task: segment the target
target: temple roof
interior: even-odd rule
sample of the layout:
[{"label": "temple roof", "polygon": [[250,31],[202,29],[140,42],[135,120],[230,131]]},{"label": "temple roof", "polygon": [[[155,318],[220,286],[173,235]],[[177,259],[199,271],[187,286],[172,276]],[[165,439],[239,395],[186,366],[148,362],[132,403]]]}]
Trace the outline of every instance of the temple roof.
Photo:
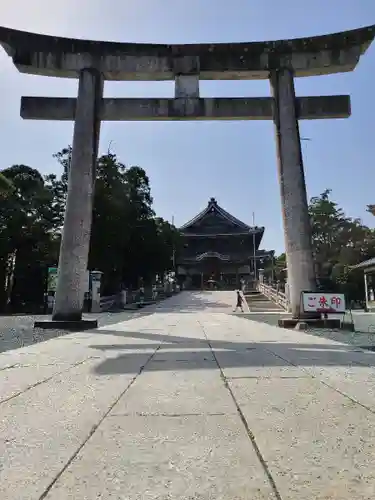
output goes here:
[{"label": "temple roof", "polygon": [[179,228],[185,235],[202,234],[206,233],[207,227],[204,226],[204,222],[207,222],[213,216],[217,222],[223,224],[222,230],[218,229],[217,232],[211,231],[211,234],[263,234],[264,230],[264,227],[252,227],[241,221],[219,206],[215,198],[210,198],[206,208],[199,213],[192,219]]}]

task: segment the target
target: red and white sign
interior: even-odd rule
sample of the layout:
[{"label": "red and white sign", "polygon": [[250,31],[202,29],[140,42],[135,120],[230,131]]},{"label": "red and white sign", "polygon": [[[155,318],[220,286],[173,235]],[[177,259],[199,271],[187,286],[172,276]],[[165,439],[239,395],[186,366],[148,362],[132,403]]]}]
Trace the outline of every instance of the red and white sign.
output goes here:
[{"label": "red and white sign", "polygon": [[345,298],[344,294],[303,292],[302,294],[303,306],[303,311],[306,312],[333,313],[344,314],[346,310]]}]

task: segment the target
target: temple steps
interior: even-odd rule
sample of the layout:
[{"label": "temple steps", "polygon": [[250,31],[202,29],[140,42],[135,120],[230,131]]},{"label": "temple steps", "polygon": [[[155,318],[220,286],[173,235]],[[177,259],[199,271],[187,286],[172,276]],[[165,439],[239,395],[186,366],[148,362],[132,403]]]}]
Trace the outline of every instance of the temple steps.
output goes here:
[{"label": "temple steps", "polygon": [[244,294],[246,302],[247,302],[250,312],[274,312],[283,311],[280,305],[276,304],[264,295],[258,291],[249,291]]}]

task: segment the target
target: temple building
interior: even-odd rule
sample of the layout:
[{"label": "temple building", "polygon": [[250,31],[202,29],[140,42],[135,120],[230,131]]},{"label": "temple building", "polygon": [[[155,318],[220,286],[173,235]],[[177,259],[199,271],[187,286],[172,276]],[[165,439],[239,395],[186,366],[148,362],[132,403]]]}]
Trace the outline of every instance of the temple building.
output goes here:
[{"label": "temple building", "polygon": [[239,220],[220,207],[215,198],[211,198],[206,208],[179,229],[183,237],[183,249],[177,260],[177,274],[179,282],[184,284],[185,288],[196,289],[212,288],[227,289],[233,289],[245,284],[251,286],[268,259],[273,259],[275,251],[267,251],[259,249],[264,232],[264,227],[252,227]]}]

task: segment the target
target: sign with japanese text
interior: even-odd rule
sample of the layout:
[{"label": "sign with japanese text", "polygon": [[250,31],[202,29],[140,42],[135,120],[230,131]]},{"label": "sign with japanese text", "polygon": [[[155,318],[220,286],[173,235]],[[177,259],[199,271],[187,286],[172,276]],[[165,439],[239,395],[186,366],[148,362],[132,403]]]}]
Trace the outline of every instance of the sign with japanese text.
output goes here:
[{"label": "sign with japanese text", "polygon": [[56,291],[57,281],[57,271],[58,271],[57,267],[49,267],[48,270],[47,287],[47,291],[49,292],[53,291],[54,292]]},{"label": "sign with japanese text", "polygon": [[[47,292],[56,292],[57,283],[58,269],[57,267],[49,267],[48,269],[47,288]],[[90,275],[89,271],[87,271],[84,276],[83,290],[88,292],[90,288],[89,283],[89,275]]]},{"label": "sign with japanese text", "polygon": [[317,292],[302,292],[303,310],[305,312],[332,313],[344,314],[346,310],[345,298],[344,294],[325,293]]}]

